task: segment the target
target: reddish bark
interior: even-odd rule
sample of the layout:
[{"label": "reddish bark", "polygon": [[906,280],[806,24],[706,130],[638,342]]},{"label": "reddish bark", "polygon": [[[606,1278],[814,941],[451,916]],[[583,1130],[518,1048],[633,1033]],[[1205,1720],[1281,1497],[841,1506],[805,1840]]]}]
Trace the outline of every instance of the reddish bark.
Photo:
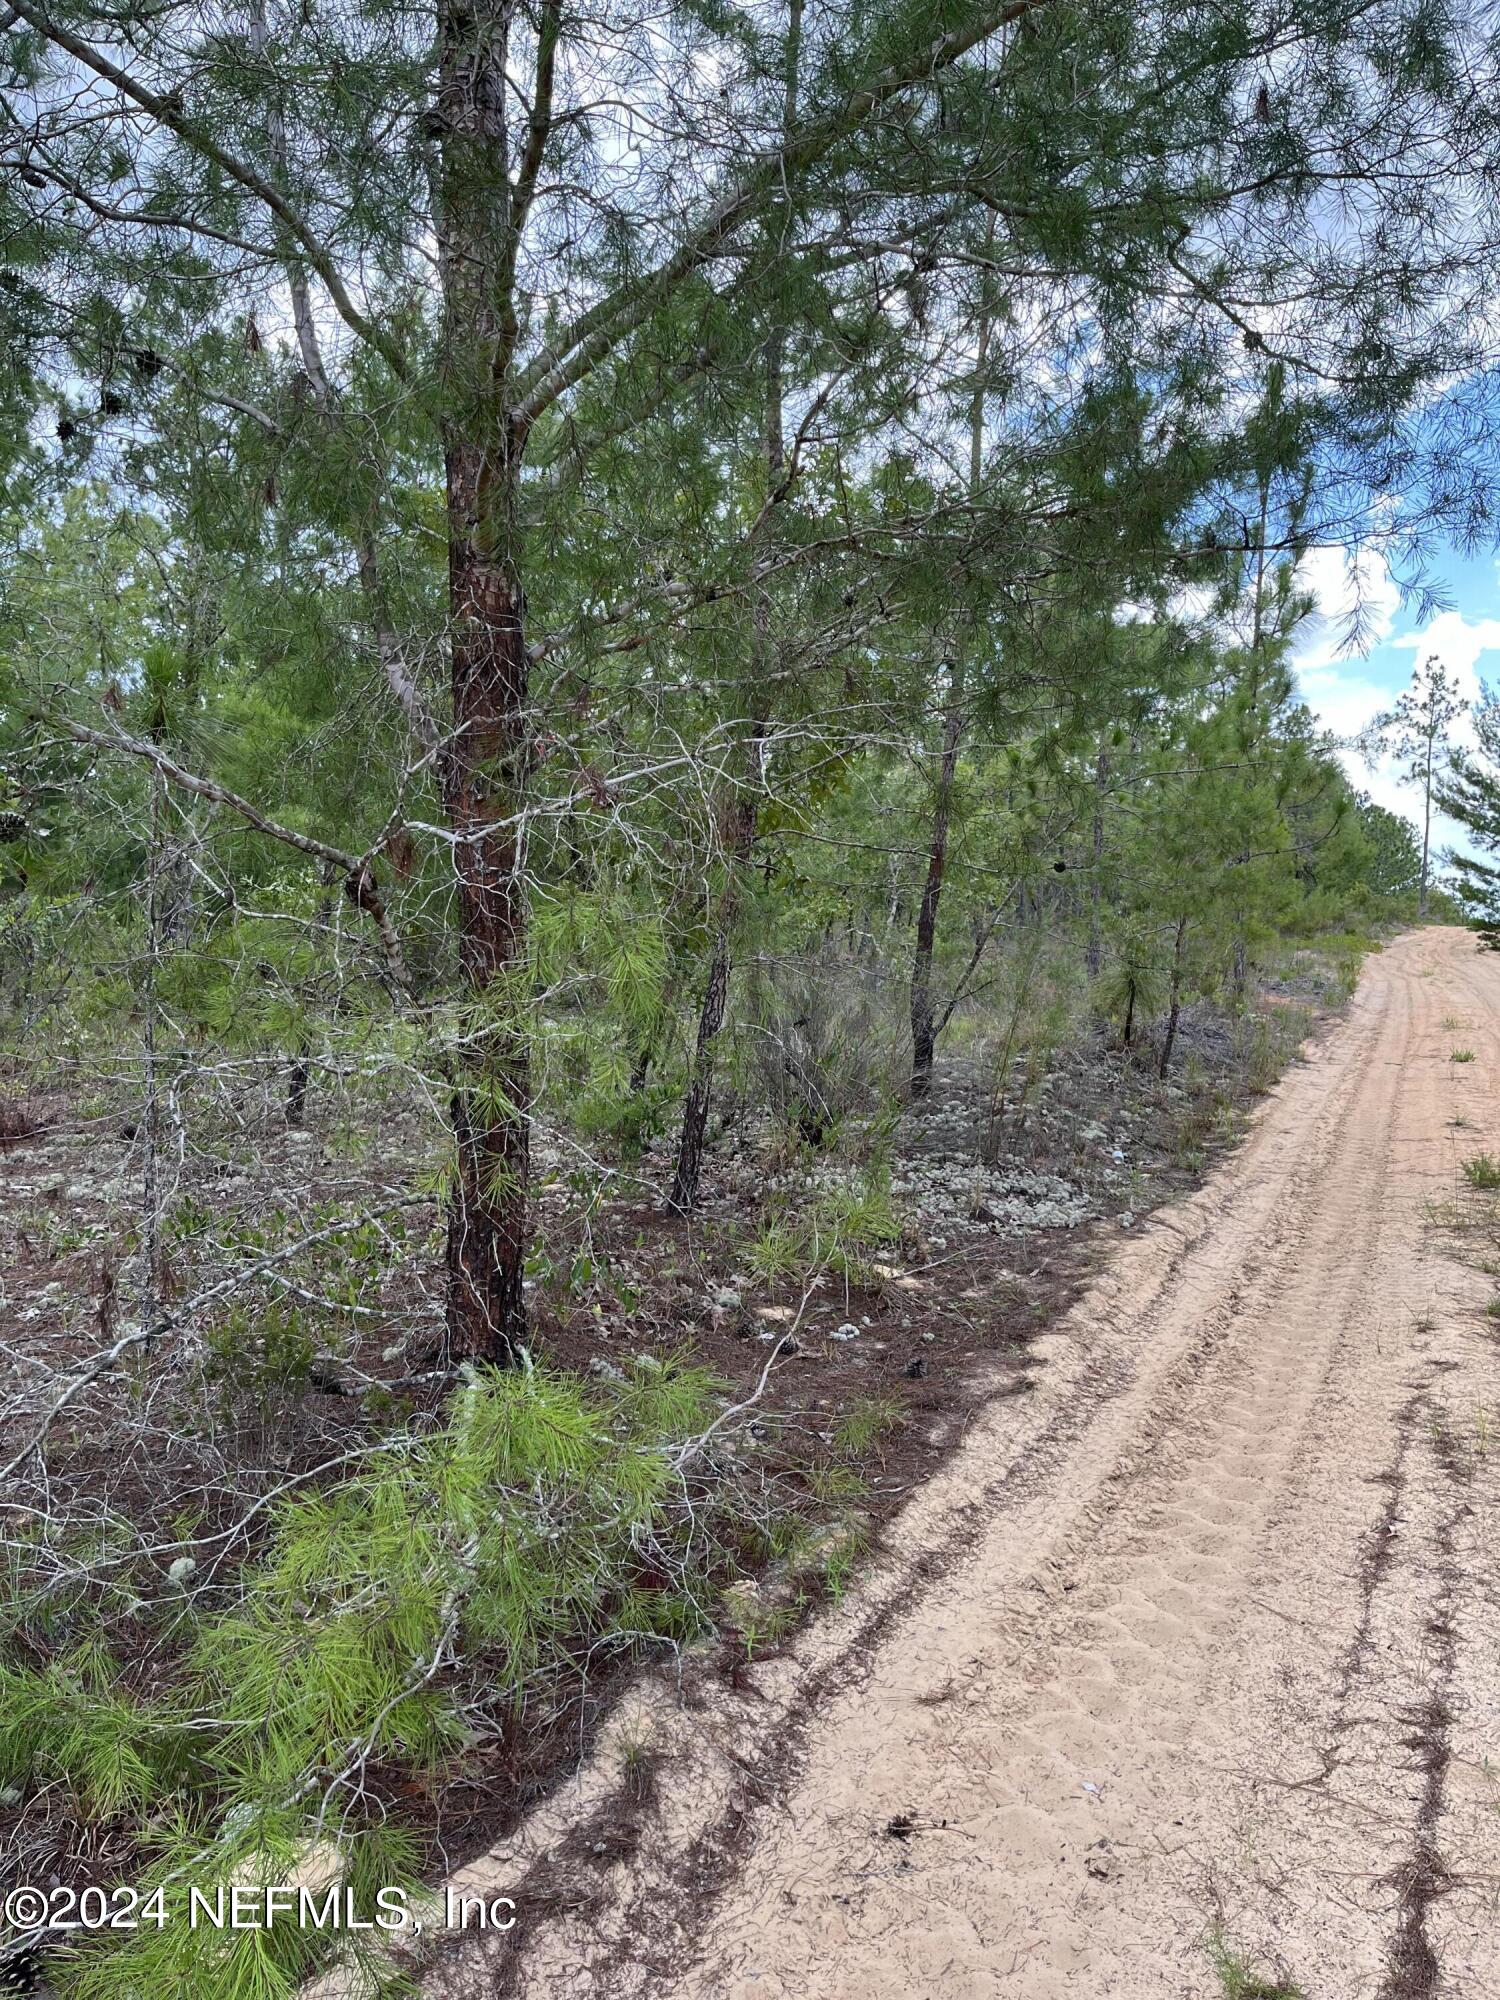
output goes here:
[{"label": "reddish bark", "polygon": [[447,1329],[450,1357],[512,1362],[527,1336],[523,1275],[527,1241],[529,1161],[530,1041],[524,829],[520,817],[529,751],[529,663],[524,634],[524,595],[515,566],[494,552],[515,547],[512,467],[473,447],[453,444],[447,454],[453,739],[443,760],[444,804],[454,838],[461,960],[476,1012],[450,1103],[457,1158],[447,1217]]},{"label": "reddish bark", "polygon": [[448,544],[452,734],[440,761],[443,801],[454,844],[461,960],[473,1006],[463,1046],[453,1056],[454,1177],[448,1205],[446,1330],[449,1358],[513,1362],[527,1335],[523,1280],[528,1218],[531,999],[528,975],[524,796],[530,752],[529,677],[518,499],[525,429],[507,414],[508,372],[516,334],[511,278],[522,211],[507,172],[505,62],[511,9],[495,0],[450,0],[438,13],[439,83],[431,121],[440,159],[434,188],[443,301],[443,416]]}]

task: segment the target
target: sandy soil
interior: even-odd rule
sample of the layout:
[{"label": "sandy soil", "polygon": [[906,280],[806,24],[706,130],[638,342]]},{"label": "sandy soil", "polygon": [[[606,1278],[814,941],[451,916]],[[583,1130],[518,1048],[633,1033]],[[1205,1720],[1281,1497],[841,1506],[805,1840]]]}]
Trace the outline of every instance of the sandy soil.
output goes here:
[{"label": "sandy soil", "polygon": [[[994,1398],[941,1475],[913,1498],[862,1590],[735,1690],[686,1710],[666,1685],[646,1688],[579,1777],[509,1844],[463,1871],[458,1890],[520,1897],[514,1943],[452,1938],[426,1972],[429,1994],[638,1995],[657,2000],[1052,2000],[1052,1996],[1209,1996],[1227,1991],[1204,1946],[1214,1927],[1264,1981],[1293,1980],[1314,2000],[1499,1995],[1500,1669],[1494,1604],[1500,1573],[1500,1347],[1478,1258],[1495,1255],[1494,1200],[1467,1191],[1460,1162],[1500,1140],[1500,960],[1479,955],[1467,934],[1427,929],[1370,960],[1348,1016],[1269,1099],[1246,1143],[1202,1191],[1124,1241],[1107,1274],[1039,1347],[1031,1392]],[[627,1768],[646,1745],[657,1768],[654,1804],[629,1810]]]}]

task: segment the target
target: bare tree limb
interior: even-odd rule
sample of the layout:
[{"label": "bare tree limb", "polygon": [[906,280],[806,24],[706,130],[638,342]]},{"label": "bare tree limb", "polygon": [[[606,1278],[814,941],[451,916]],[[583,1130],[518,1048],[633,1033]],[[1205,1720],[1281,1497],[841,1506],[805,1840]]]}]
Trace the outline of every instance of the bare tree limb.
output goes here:
[{"label": "bare tree limb", "polygon": [[366,860],[273,820],[243,797],[214,781],[187,771],[155,744],[121,730],[106,732],[92,729],[67,717],[52,716],[47,718],[78,742],[103,750],[122,752],[152,764],[170,784],[232,810],[258,832],[326,864],[342,877],[347,896],[376,924],[393,982],[405,993],[412,989],[398,937]]}]

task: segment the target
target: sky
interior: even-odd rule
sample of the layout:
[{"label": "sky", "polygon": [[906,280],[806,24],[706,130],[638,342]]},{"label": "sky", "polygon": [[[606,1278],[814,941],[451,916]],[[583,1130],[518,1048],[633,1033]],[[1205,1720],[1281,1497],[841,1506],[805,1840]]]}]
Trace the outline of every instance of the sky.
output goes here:
[{"label": "sky", "polygon": [[[1476,700],[1481,679],[1500,683],[1500,566],[1493,554],[1434,551],[1425,581],[1444,601],[1435,612],[1415,601],[1403,603],[1401,589],[1377,552],[1365,552],[1354,565],[1341,547],[1311,550],[1300,565],[1300,581],[1317,598],[1321,615],[1304,625],[1293,655],[1303,697],[1324,726],[1343,738],[1355,734],[1379,712],[1389,709],[1419,663],[1434,654],[1448,669],[1466,699]],[[1373,798],[1420,826],[1420,794],[1400,782],[1395,764],[1386,758],[1370,769],[1356,751],[1342,753],[1352,781]],[[1469,846],[1461,828],[1435,815],[1432,847]],[[1362,629],[1355,647],[1348,646],[1350,617],[1358,606]],[[1455,731],[1456,741],[1473,741],[1466,719]]]}]

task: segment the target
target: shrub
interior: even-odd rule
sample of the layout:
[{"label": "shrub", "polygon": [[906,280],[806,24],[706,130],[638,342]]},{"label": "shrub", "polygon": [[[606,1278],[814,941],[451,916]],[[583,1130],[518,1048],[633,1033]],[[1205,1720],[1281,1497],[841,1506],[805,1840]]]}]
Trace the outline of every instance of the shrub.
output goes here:
[{"label": "shrub", "polygon": [[1227,1939],[1221,1926],[1214,1924],[1204,1942],[1204,1948],[1220,1984],[1224,2000],[1304,2000],[1303,1989],[1288,1978],[1268,1978],[1256,1972],[1247,1957]]},{"label": "shrub", "polygon": [[227,1406],[241,1394],[256,1404],[264,1404],[278,1393],[295,1397],[305,1389],[317,1355],[317,1345],[299,1306],[270,1301],[257,1307],[235,1306],[208,1333],[205,1342],[204,1379],[221,1389]]},{"label": "shrub", "polygon": [[1149,925],[1133,922],[1124,927],[1110,963],[1095,980],[1091,997],[1093,1008],[1104,1019],[1118,1025],[1122,1042],[1130,1045],[1136,1033],[1166,1005],[1168,977],[1160,939]]},{"label": "shrub", "polygon": [[[469,1738],[468,1704],[512,1714],[573,1662],[579,1643],[616,1647],[704,1630],[713,1589],[702,1569],[703,1505],[684,1492],[684,1450],[712,1422],[717,1387],[705,1373],[676,1362],[638,1362],[621,1385],[605,1392],[550,1370],[499,1375],[470,1371],[435,1431],[392,1439],[339,1487],[281,1501],[263,1554],[244,1572],[234,1607],[202,1619],[174,1682],[147,1702],[130,1693],[103,1652],[86,1648],[44,1666],[0,1669],[0,1777],[18,1787],[61,1783],[85,1817],[137,1822],[145,1889],[287,1881],[316,1849],[328,1879],[360,1894],[415,1874],[400,1828],[364,1823],[359,1804],[365,1764],[433,1771]],[[261,1933],[221,1933],[177,1923],[102,1937],[63,1971],[78,2000],[115,2000],[127,1992],[200,1993],[222,2000],[289,2000],[334,1942],[283,1924]]]},{"label": "shrub", "polygon": [[868,981],[846,965],[815,963],[776,977],[762,975],[753,988],[750,1059],[752,1089],[774,1118],[815,1150],[826,1150],[849,1118],[875,1111],[889,1090],[885,1025],[872,1000]]},{"label": "shrub", "polygon": [[879,1161],[866,1168],[858,1182],[826,1189],[796,1212],[778,1201],[746,1253],[746,1263],[759,1279],[773,1285],[782,1278],[803,1278],[819,1270],[832,1270],[857,1283],[869,1277],[872,1254],[899,1241],[902,1227],[891,1197],[888,1172]]},{"label": "shrub", "polygon": [[90,1824],[145,1811],[183,1769],[187,1732],[170,1724],[154,1705],[136,1702],[116,1692],[118,1669],[110,1655],[97,1645],[87,1644],[42,1667],[0,1664],[0,1780],[18,1787],[34,1777],[63,1785],[78,1816]]},{"label": "shrub", "polygon": [[830,1442],[837,1458],[859,1460],[868,1456],[888,1432],[900,1423],[903,1413],[900,1401],[888,1396],[866,1396],[857,1400],[834,1430]]}]

